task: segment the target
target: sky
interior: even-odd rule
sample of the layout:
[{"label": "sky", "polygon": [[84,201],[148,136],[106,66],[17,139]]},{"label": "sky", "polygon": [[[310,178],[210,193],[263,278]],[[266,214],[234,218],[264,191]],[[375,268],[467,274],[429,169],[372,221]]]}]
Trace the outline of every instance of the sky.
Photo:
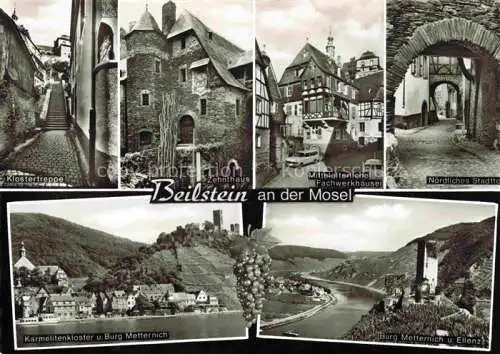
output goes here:
[{"label": "sky", "polygon": [[[253,8],[252,1],[248,0],[174,0],[177,7],[177,17],[181,14],[183,10],[187,10],[200,19],[205,25],[243,49],[250,50],[253,48],[253,18],[252,20]],[[162,6],[168,0],[120,0],[119,5],[119,26],[128,31],[130,21],[138,21],[145,10],[147,4],[149,10],[156,20],[160,28],[162,28]]]},{"label": "sky", "polygon": [[64,34],[70,35],[71,15],[71,0],[0,0],[0,8],[5,11],[8,15],[12,15],[14,7],[16,8],[16,13],[18,17],[18,24],[21,24],[28,29],[33,42],[38,45],[48,45],[52,46],[56,38]]},{"label": "sky", "polygon": [[385,31],[384,13],[385,7],[385,0],[257,0],[256,5],[256,36],[261,49],[264,45],[271,60],[279,81],[283,72],[307,41],[324,52],[329,32],[331,27],[334,39],[335,48],[335,56],[340,55],[343,63],[353,56],[358,57],[366,50],[370,50],[380,57],[382,64],[384,59]]},{"label": "sky", "polygon": [[240,204],[231,203],[149,204],[150,196],[140,196],[138,197],[123,197],[45,201],[9,203],[10,212],[23,212],[42,213],[65,219],[72,222],[142,243],[154,243],[161,232],[169,232],[175,230],[177,226],[193,222],[198,223],[206,220],[213,221],[213,209],[221,209],[223,214],[223,226],[229,230],[229,223],[239,223],[242,228]]},{"label": "sky", "polygon": [[417,200],[383,197],[379,198],[356,196],[353,203],[308,203],[305,209],[304,204],[290,203],[268,203],[266,209],[265,226],[271,228],[271,235],[277,238],[286,244],[335,249],[344,252],[367,251],[394,251],[405,245],[413,239],[424,236],[442,227],[462,222],[476,222],[495,215],[495,205],[436,201],[423,199]]}]

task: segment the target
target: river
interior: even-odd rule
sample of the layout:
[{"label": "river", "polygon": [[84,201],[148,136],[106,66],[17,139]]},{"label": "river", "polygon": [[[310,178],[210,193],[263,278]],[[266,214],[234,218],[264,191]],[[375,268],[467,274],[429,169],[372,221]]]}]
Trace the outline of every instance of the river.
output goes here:
[{"label": "river", "polygon": [[374,304],[380,300],[381,295],[365,289],[345,284],[330,283],[315,280],[314,282],[331,289],[337,300],[336,304],[330,306],[310,317],[299,321],[268,329],[261,331],[261,335],[274,336],[282,336],[284,332],[291,331],[298,333],[301,338],[336,339],[340,339],[360,320],[361,316],[365,314],[371,309]]},{"label": "river", "polygon": [[[36,325],[16,325],[16,333],[19,347],[37,347],[42,345],[24,342],[24,336],[54,335],[71,334],[93,334],[143,332],[168,332],[169,338],[166,340],[191,340],[217,338],[246,337],[246,330],[241,311],[220,313],[200,314],[191,315],[147,318],[141,317],[133,318],[101,319],[81,321],[62,322],[50,324]],[[98,343],[103,344],[121,342],[115,338],[105,341],[91,341],[77,342],[43,343],[44,347],[52,346],[85,345]]]}]

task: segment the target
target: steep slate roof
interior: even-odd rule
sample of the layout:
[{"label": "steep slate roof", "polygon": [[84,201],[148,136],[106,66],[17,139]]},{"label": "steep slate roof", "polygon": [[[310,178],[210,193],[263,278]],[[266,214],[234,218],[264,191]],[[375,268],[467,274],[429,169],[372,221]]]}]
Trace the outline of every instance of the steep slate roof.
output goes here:
[{"label": "steep slate roof", "polygon": [[161,32],[161,31],[156,21],[151,13],[146,9],[144,13],[142,15],[140,19],[134,26],[130,32],[137,31],[156,31]]},{"label": "steep slate roof", "polygon": [[[279,85],[284,85],[295,82],[300,81],[300,78],[297,78],[294,71],[296,66],[302,66],[310,62],[311,58],[321,70],[326,73],[334,76],[340,79],[337,75],[337,65],[333,62],[331,62],[331,58],[310,43],[306,43],[299,52],[296,56],[292,62],[285,70],[282,77],[279,82]],[[306,51],[308,54],[307,56],[303,56]]]},{"label": "steep slate roof", "polygon": [[384,71],[380,71],[354,80],[354,84],[359,90],[356,99],[357,103],[364,102],[375,101],[380,102],[384,102],[384,91],[383,87],[384,79]]},{"label": "steep slate roof", "polygon": [[[212,64],[218,73],[228,85],[244,90],[249,91],[246,87],[235,78],[229,70],[230,66],[234,68],[234,63],[238,62],[242,56],[246,57],[245,51],[210,29],[194,15],[186,10],[178,17],[166,39],[170,39],[189,30],[193,30],[202,46],[211,60]],[[212,33],[212,39],[209,38],[209,33]]]},{"label": "steep slate roof", "polygon": [[228,68],[230,69],[237,68],[237,67],[253,63],[253,51],[249,50],[244,52],[239,56],[236,56],[231,62],[231,63]]},{"label": "steep slate roof", "polygon": [[275,101],[281,99],[281,93],[279,89],[278,83],[272,64],[270,62],[268,74],[269,87],[271,94],[271,98]]}]

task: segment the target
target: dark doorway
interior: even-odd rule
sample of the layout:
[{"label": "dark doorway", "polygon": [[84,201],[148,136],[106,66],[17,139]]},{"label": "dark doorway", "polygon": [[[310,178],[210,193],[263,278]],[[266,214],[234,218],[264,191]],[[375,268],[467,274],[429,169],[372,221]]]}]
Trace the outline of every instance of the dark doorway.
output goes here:
[{"label": "dark doorway", "polygon": [[180,128],[180,139],[179,143],[182,144],[194,144],[194,121],[192,117],[186,115],[181,118],[179,122]]}]

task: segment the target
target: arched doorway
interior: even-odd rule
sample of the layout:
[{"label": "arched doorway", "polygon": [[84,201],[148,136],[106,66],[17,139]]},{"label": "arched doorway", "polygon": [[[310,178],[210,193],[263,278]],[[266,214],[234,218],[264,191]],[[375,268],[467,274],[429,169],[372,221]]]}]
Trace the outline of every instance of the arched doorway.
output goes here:
[{"label": "arched doorway", "polygon": [[179,123],[179,144],[194,144],[194,129],[195,127],[194,120],[191,116],[187,115],[185,115],[180,118]]},{"label": "arched doorway", "polygon": [[421,118],[422,126],[424,126],[428,125],[428,106],[426,101],[423,101],[421,108]]},{"label": "arched doorway", "polygon": [[449,81],[439,81],[433,83],[430,87],[430,97],[436,108],[437,116],[437,120],[452,119],[456,119],[458,122],[462,120],[464,108],[463,95],[462,89],[457,83]]}]

